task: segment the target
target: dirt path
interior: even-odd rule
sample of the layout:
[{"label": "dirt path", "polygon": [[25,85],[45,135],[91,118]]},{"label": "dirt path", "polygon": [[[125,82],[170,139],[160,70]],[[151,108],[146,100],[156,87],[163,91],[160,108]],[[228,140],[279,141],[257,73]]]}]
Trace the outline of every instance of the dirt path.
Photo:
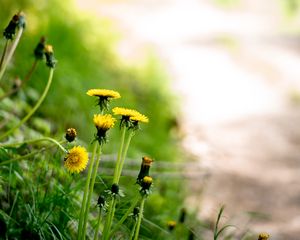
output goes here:
[{"label": "dirt path", "polygon": [[[227,216],[233,216],[239,226],[247,222],[254,230],[271,232],[272,239],[299,239],[300,233],[300,115],[300,59],[298,39],[287,34],[285,22],[280,11],[280,5],[271,0],[245,0],[237,7],[229,9],[222,9],[208,0],[132,0],[128,1],[101,2],[92,1],[88,4],[84,1],[80,7],[113,18],[124,34],[124,40],[120,46],[120,50],[124,57],[133,59],[147,46],[153,48],[161,55],[174,79],[173,88],[181,97],[183,104],[182,129],[185,133],[184,146],[211,175],[206,181],[205,191],[200,200],[198,194],[202,187],[203,182],[192,181],[193,194],[188,201],[203,208],[198,217],[205,218],[215,216],[221,203],[226,205]],[[248,222],[249,218],[245,216],[245,212],[260,212],[265,217]]]}]

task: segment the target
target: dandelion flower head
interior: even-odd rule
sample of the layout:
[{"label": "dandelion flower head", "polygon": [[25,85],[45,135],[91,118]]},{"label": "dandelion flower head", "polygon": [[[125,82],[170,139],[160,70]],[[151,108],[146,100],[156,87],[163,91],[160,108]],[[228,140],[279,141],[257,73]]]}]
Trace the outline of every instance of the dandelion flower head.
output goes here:
[{"label": "dandelion flower head", "polygon": [[258,240],[266,240],[271,236],[267,233],[263,233],[259,234]]},{"label": "dandelion flower head", "polygon": [[116,119],[111,116],[111,114],[107,114],[103,115],[99,114],[95,114],[93,120],[94,123],[97,129],[102,129],[100,130],[106,131],[114,126]]},{"label": "dandelion flower head", "polygon": [[121,121],[121,125],[123,124],[128,127],[132,128],[136,128],[137,127],[139,122],[141,122],[145,123],[149,122],[148,118],[144,115],[135,110],[131,109],[124,108],[120,107],[116,107],[112,109],[112,110],[115,115],[120,115],[122,116]]},{"label": "dandelion flower head", "polygon": [[111,116],[111,114],[107,114],[103,115],[99,114],[95,114],[93,120],[95,127],[96,125],[97,130],[96,139],[101,143],[106,141],[106,132],[113,127],[116,120],[116,119]]},{"label": "dandelion flower head", "polygon": [[111,90],[103,89],[91,89],[87,91],[87,95],[92,96],[94,96],[106,98],[117,99],[121,97],[119,93],[115,91]]},{"label": "dandelion flower head", "polygon": [[88,154],[85,148],[80,146],[76,146],[74,147],[68,151],[66,158],[65,156],[65,160],[64,164],[70,173],[77,173],[81,172],[86,168],[88,161]]},{"label": "dandelion flower head", "polygon": [[144,115],[136,111],[136,112],[135,116],[130,117],[130,120],[136,122],[148,123],[149,121],[148,117],[147,117]]},{"label": "dandelion flower head", "polygon": [[111,99],[117,99],[121,97],[119,93],[115,91],[111,90],[103,89],[91,89],[87,91],[87,95],[91,96],[95,96],[98,97],[98,104],[100,108],[101,111],[108,108],[108,104]]},{"label": "dandelion flower head", "polygon": [[167,222],[168,229],[171,231],[175,228],[177,223],[175,222],[177,221],[171,220]]}]

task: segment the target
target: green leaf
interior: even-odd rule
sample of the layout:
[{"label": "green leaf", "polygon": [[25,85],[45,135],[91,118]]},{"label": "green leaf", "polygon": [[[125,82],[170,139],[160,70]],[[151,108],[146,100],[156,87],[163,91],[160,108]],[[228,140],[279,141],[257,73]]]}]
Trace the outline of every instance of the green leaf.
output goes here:
[{"label": "green leaf", "polygon": [[1,147],[0,150],[0,161],[5,161],[10,159],[9,155],[8,154],[6,149]]}]

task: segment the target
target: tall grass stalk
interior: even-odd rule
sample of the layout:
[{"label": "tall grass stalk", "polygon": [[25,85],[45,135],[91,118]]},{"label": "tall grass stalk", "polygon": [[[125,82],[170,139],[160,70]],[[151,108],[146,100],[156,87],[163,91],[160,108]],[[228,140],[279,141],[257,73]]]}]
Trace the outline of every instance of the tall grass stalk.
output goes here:
[{"label": "tall grass stalk", "polygon": [[118,179],[119,167],[121,163],[122,159],[123,148],[125,140],[126,131],[126,127],[124,126],[122,126],[121,129],[121,138],[120,147],[118,152],[116,164],[114,172],[113,180],[113,184],[114,183],[118,184]]},{"label": "tall grass stalk", "polygon": [[135,133],[135,132],[133,129],[129,134],[129,136],[128,136],[126,144],[121,158],[121,161],[118,167],[117,179],[115,180],[118,182],[116,182],[118,185],[119,181],[122,171],[123,167],[127,153],[127,151],[128,151],[131,140]]},{"label": "tall grass stalk", "polygon": [[109,239],[110,231],[112,223],[114,216],[116,204],[116,200],[117,200],[115,195],[113,195],[111,200],[110,202],[109,209],[105,223],[103,233],[103,240],[107,240]]},{"label": "tall grass stalk", "polygon": [[4,49],[1,57],[0,64],[0,69],[2,69],[2,67],[6,53],[7,53],[8,43],[9,43],[9,39],[6,39]]},{"label": "tall grass stalk", "polygon": [[18,32],[14,41],[13,40],[13,44],[7,53],[7,57],[3,59],[2,68],[1,66],[0,73],[0,82],[2,78],[6,68],[12,57],[18,44],[21,37],[24,29],[22,28],[20,28]]},{"label": "tall grass stalk", "polygon": [[83,225],[82,238],[83,239],[87,238],[86,237],[86,233],[88,218],[90,208],[91,200],[93,193],[95,181],[97,174],[101,157],[101,144],[99,144],[98,149],[96,161],[92,170],[91,181],[90,183],[88,195],[85,210]]},{"label": "tall grass stalk", "polygon": [[[134,135],[134,131],[130,132],[126,142],[125,149],[124,146],[126,128],[124,125],[122,128],[121,142],[116,165],[114,175],[113,182],[114,184],[118,184],[124,163],[127,153],[131,140]],[[109,208],[103,231],[103,239],[106,240],[108,239],[110,235],[110,231],[112,224],[114,216],[116,203],[116,196],[113,196],[109,205]]]},{"label": "tall grass stalk", "polygon": [[119,228],[127,218],[129,214],[130,214],[134,211],[133,210],[137,204],[140,200],[140,193],[133,201],[131,205],[127,210],[125,213],[119,221],[112,230],[110,234],[110,238],[111,237],[113,233],[119,229]]},{"label": "tall grass stalk", "polygon": [[48,81],[46,86],[44,90],[44,91],[36,104],[28,114],[15,126],[0,136],[0,139],[4,139],[3,138],[8,136],[11,134],[23,124],[33,115],[40,106],[44,100],[47,95],[48,92],[52,82],[53,76],[54,68],[50,68],[50,71]]},{"label": "tall grass stalk", "polygon": [[98,147],[98,143],[94,143],[94,146],[92,154],[90,161],[89,170],[88,168],[88,173],[86,181],[84,193],[82,201],[80,215],[79,219],[78,230],[77,239],[80,240],[82,239],[83,229],[83,224],[86,208],[86,204],[88,195],[89,187],[91,179],[92,172],[94,164],[96,152]]}]

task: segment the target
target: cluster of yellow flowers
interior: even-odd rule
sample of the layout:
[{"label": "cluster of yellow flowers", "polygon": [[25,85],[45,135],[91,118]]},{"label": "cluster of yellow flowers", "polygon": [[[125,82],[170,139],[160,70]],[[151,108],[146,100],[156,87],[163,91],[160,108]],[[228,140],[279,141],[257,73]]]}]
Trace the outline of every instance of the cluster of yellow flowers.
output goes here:
[{"label": "cluster of yellow flowers", "polygon": [[[85,148],[80,146],[76,146],[70,150],[65,158],[65,166],[70,173],[78,173],[82,171],[86,168],[88,161],[88,156],[87,152]],[[121,125],[123,124],[128,127],[137,127],[139,122],[144,123],[148,123],[149,121],[148,117],[135,110],[120,107],[116,107],[112,109],[113,114],[121,116]],[[99,141],[99,143],[104,143],[106,140],[106,132],[114,126],[116,119],[110,114],[95,114],[93,118],[93,122],[98,132],[95,135],[95,139]],[[92,96],[98,97],[98,104],[101,110],[106,109],[108,104],[110,100],[119,98],[122,96],[117,92],[112,90],[102,89],[91,89],[87,91],[87,95]]]}]

